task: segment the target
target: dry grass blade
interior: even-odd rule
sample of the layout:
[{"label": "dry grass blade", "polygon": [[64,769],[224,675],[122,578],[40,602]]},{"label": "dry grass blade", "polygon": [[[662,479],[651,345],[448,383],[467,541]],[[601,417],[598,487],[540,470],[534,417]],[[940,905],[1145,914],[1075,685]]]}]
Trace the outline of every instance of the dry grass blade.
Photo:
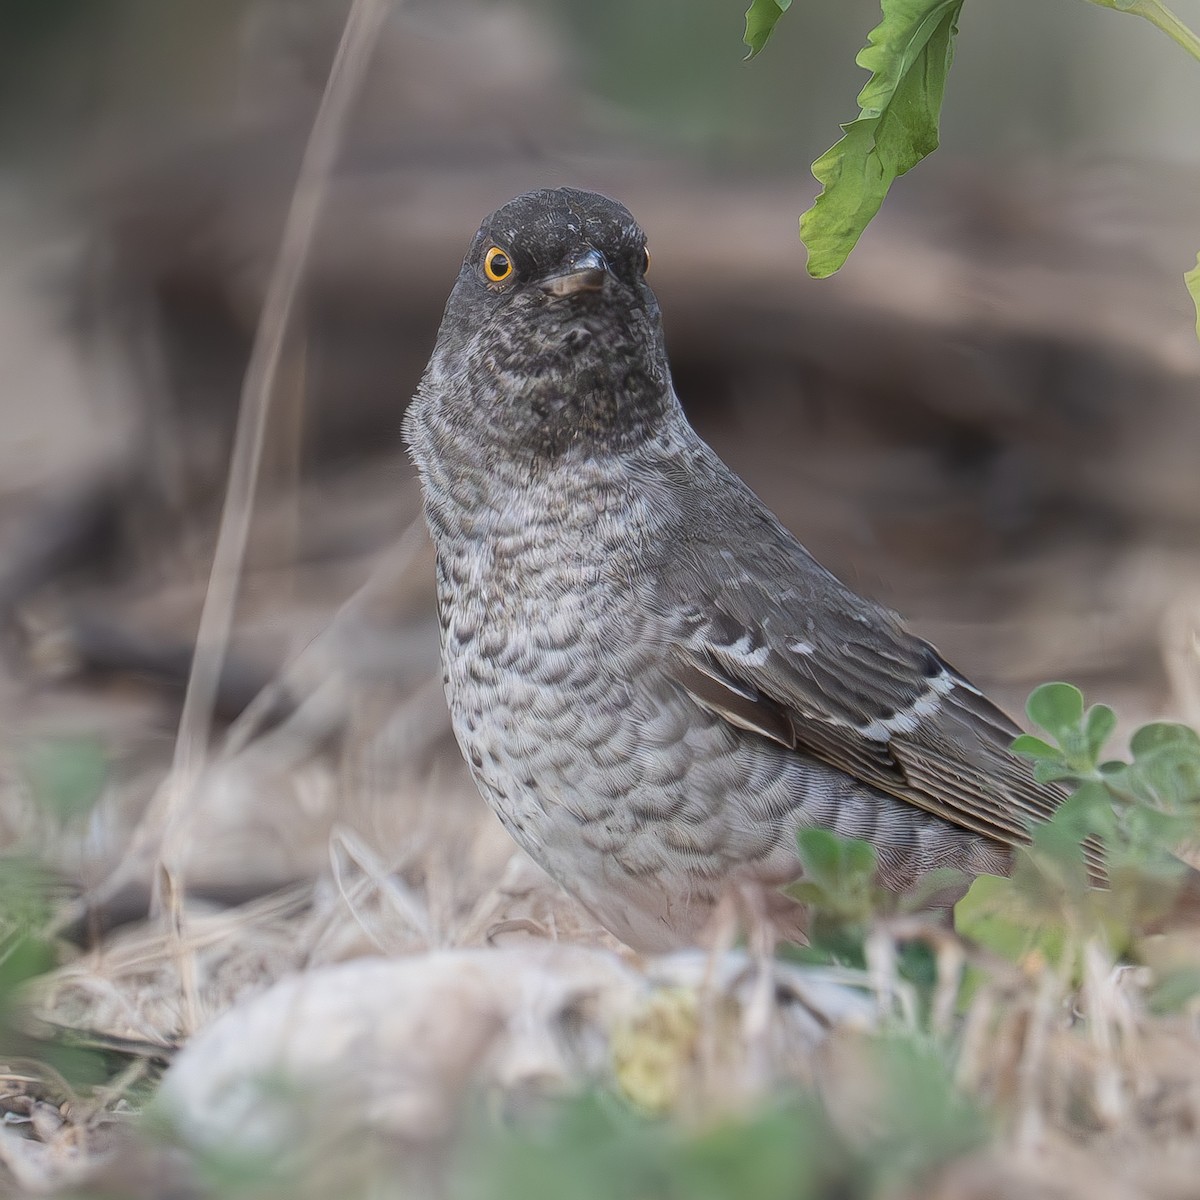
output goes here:
[{"label": "dry grass blade", "polygon": [[352,107],[389,8],[388,0],[353,0],[304,153],[243,382],[226,494],[186,692],[178,729],[172,771],[135,829],[124,861],[88,897],[64,907],[49,925],[52,933],[79,918],[89,904],[103,903],[144,870],[156,854],[159,866],[151,873],[155,909],[163,905],[162,882],[170,878],[176,897],[184,891],[179,859],[182,836],[181,821],[208,753],[213,705],[226,651],[247,542],[273,392],[294,303],[304,271],[332,171]]},{"label": "dry grass blade", "polygon": [[393,875],[389,869],[367,845],[349,829],[341,828],[335,830],[330,840],[331,869],[336,886],[348,910],[371,941],[382,950],[388,950],[387,928],[375,928],[363,902],[369,897],[383,901],[389,915],[397,918],[430,949],[440,944],[420,896]]},{"label": "dry grass blade", "polygon": [[171,860],[173,827],[207,754],[212,709],[232,622],[234,605],[247,542],[271,398],[293,306],[314,237],[318,219],[345,127],[388,7],[386,0],[354,0],[307,144],[264,303],[242,389],[228,483],[209,582],[200,621],[193,664],[181,714],[173,767],[174,784],[168,794],[162,857]]}]

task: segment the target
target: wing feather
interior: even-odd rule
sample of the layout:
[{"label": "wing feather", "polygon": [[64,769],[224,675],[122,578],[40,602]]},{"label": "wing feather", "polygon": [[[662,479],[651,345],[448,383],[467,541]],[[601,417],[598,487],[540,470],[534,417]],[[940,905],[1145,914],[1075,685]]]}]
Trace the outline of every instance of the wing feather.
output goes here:
[{"label": "wing feather", "polygon": [[[838,608],[819,615],[784,587],[774,595],[743,574],[721,588],[718,598],[690,608],[691,620],[674,648],[671,674],[700,704],[738,726],[818,759],[886,793],[955,824],[1011,846],[1029,843],[1031,825],[1050,818],[1066,796],[1059,787],[1038,783],[1029,764],[1009,750],[1020,728],[926,643],[907,631],[893,615],[842,590]],[[1098,848],[1090,847],[1087,855],[1098,870],[1102,859]]]}]

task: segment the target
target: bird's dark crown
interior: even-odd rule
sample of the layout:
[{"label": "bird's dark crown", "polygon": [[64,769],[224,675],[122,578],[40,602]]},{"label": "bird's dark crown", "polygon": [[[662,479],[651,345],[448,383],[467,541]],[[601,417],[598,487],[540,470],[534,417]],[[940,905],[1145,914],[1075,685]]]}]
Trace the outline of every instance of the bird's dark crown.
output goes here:
[{"label": "bird's dark crown", "polygon": [[517,197],[490,214],[483,222],[463,265],[478,268],[491,245],[497,246],[513,259],[513,284],[535,283],[568,270],[581,254],[592,248],[602,255],[611,273],[623,282],[634,284],[645,271],[645,235],[629,211],[622,204],[596,193],[566,187],[535,190]]}]

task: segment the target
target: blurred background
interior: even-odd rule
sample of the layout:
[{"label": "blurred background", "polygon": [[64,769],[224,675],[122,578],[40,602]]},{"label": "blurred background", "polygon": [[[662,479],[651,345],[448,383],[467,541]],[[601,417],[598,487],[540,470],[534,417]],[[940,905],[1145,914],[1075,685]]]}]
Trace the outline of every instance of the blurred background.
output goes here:
[{"label": "blurred background", "polygon": [[[1035,683],[1065,677],[1118,708],[1125,728],[1158,714],[1200,720],[1196,630],[1200,622],[1200,347],[1182,277],[1200,247],[1200,67],[1146,23],[1068,0],[967,4],[946,102],[942,150],[898,184],[841,275],[821,284],[807,279],[796,220],[815,192],[807,164],[835,140],[865,78],[853,57],[879,16],[875,0],[793,6],[759,60],[742,62],[742,4],[712,0],[528,0],[502,3],[395,0],[340,150],[282,356],[230,651],[218,689],[213,752],[179,829],[190,892],[230,900],[331,870],[403,879],[439,921],[472,908],[512,854],[464,776],[441,705],[429,554],[399,429],[464,249],[483,214],[522,190],[560,182],[603,190],[626,202],[648,232],[679,394],[700,430],[828,567],[893,608],[1016,713]],[[302,151],[347,12],[341,0],[0,0],[0,618],[2,626],[0,840],[48,856],[72,890],[99,886],[87,911],[101,927],[145,911],[157,846],[154,834],[208,576],[244,371]],[[535,901],[509,880],[504,913]],[[62,794],[88,802],[49,810],[40,798]],[[1198,0],[1178,0],[1180,15],[1200,25]]]}]

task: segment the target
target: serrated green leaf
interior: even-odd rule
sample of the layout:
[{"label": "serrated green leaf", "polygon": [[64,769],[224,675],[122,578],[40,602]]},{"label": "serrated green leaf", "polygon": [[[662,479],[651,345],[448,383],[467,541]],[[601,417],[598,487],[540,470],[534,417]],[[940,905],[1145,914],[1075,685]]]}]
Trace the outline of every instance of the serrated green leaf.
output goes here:
[{"label": "serrated green leaf", "polygon": [[1063,735],[1078,726],[1083,716],[1084,700],[1081,691],[1072,685],[1061,682],[1052,682],[1040,686],[1032,692],[1027,702],[1026,711],[1030,720],[1053,735],[1061,742]]},{"label": "serrated green leaf", "polygon": [[783,14],[791,6],[791,0],[752,0],[750,7],[746,10],[743,42],[748,48],[747,59],[755,57],[764,47],[774,30],[775,26]]},{"label": "serrated green leaf", "polygon": [[808,250],[808,272],[820,279],[838,270],[877,211],[893,181],[937,148],[939,116],[962,0],[881,0],[883,19],[869,35],[868,42],[855,61],[872,75],[858,96],[860,117],[842,127],[845,135],[813,164],[812,172],[823,188],[811,207],[801,216],[800,234]]},{"label": "serrated green leaf", "polygon": [[1200,254],[1197,254],[1197,266],[1185,273],[1184,278],[1186,286],[1197,312],[1197,335],[1200,339]]},{"label": "serrated green leaf", "polygon": [[1013,741],[1011,749],[1014,753],[1036,760],[1047,760],[1056,763],[1062,763],[1063,757],[1060,750],[1041,739],[1029,734],[1022,734]]}]

